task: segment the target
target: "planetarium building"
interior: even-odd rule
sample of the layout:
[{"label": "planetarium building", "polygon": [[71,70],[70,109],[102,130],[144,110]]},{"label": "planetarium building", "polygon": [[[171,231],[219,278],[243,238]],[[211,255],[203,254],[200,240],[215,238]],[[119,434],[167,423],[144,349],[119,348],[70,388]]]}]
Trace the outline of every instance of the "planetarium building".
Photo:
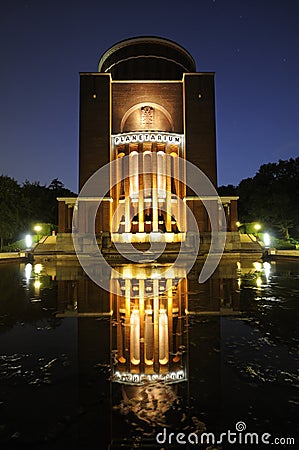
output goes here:
[{"label": "planetarium building", "polygon": [[[77,219],[72,220],[79,202],[74,198],[59,198],[59,220],[57,247],[63,252],[73,252],[72,230],[81,233],[95,233],[99,247],[107,257],[115,252],[115,245],[135,244],[141,246],[154,240],[162,240],[168,250],[184,243],[188,248],[188,232],[194,232],[194,220],[199,231],[201,242],[199,251],[208,252],[211,230],[211,218],[207,211],[207,202],[214,202],[214,211],[224,210],[223,218],[219,213],[219,227],[226,223],[227,238],[226,250],[238,249],[239,237],[237,230],[237,197],[222,197],[220,209],[215,198],[209,198],[204,189],[201,196],[189,187],[186,163],[192,163],[209,181],[212,186],[217,190],[216,138],[215,115],[214,72],[197,72],[193,58],[183,47],[170,40],[154,37],[138,37],[122,41],[109,48],[100,59],[97,72],[80,72],[79,192],[84,192],[84,187],[98,170],[109,164],[109,186],[105,193],[81,196],[79,205],[81,211]],[[193,222],[188,219],[188,211],[192,212]]]}]

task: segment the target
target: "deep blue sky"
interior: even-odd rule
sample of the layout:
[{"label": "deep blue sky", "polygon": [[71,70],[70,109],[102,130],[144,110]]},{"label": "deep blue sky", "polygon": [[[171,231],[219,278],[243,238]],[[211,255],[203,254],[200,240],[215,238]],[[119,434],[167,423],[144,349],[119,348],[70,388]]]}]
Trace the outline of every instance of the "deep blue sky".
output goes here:
[{"label": "deep blue sky", "polygon": [[70,189],[77,191],[78,149],[79,73],[96,71],[100,55],[119,40],[140,35],[154,35],[172,39],[185,47],[194,57],[198,71],[216,71],[216,97],[218,184],[237,184],[242,179],[254,175],[261,164],[298,156],[299,142],[299,2],[295,0],[158,0],[145,1],[61,0],[3,0],[0,7],[0,55],[1,59],[0,80],[0,132],[1,156],[0,173],[14,177],[21,183],[27,179],[47,184],[56,176]]}]

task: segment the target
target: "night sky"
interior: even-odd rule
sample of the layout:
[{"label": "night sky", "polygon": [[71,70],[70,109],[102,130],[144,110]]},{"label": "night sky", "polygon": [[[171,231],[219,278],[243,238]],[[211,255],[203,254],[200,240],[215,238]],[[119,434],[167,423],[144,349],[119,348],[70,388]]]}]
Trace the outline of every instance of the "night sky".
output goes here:
[{"label": "night sky", "polygon": [[0,96],[0,130],[1,156],[0,173],[13,177],[19,182],[39,180],[43,184],[49,184],[53,178],[58,178],[69,188],[77,193],[78,152],[79,72],[96,72],[99,57],[111,46],[120,40],[136,36],[153,35],[171,39],[185,47],[195,59],[198,71],[215,71],[218,169],[218,184],[238,184],[241,179],[254,175],[261,164],[299,156],[299,89],[299,2],[295,0],[224,0],[148,1],[58,0],[54,1],[34,0],[2,0],[0,8],[1,89]]}]

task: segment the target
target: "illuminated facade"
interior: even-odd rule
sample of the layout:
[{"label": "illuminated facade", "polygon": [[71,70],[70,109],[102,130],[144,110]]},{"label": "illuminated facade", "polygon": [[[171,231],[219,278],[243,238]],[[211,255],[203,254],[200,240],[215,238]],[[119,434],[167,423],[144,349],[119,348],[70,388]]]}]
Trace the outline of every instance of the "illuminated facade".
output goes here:
[{"label": "illuminated facade", "polygon": [[[123,383],[138,384],[158,380],[172,383],[186,380],[186,367],[182,349],[186,348],[185,336],[183,332],[186,320],[187,308],[187,282],[186,275],[182,269],[176,269],[172,271],[166,271],[167,267],[163,266],[155,266],[124,265],[116,268],[118,276],[111,280],[112,285],[111,294],[111,308],[115,325],[114,330],[112,347],[117,349],[115,364],[113,368],[113,380]],[[112,292],[120,292],[114,295]]]},{"label": "illuminated facade", "polygon": [[[86,276],[79,264],[71,266],[61,264],[48,271],[48,276],[58,284],[57,318],[73,316],[78,317],[78,350],[80,377],[79,394],[82,405],[91,404],[95,418],[92,423],[83,418],[80,431],[85,448],[87,436],[97,436],[98,442],[109,441],[110,448],[131,448],[130,425],[126,420],[129,416],[134,423],[132,438],[136,435],[136,427],[157,427],[163,419],[168,426],[186,426],[185,411],[194,403],[204,410],[208,407],[214,411],[221,411],[220,373],[221,365],[220,340],[220,316],[227,315],[240,315],[240,288],[242,275],[255,273],[256,269],[251,260],[245,260],[244,265],[233,259],[221,262],[213,276],[198,288],[198,275],[203,265],[197,262],[188,280],[183,269],[169,270],[170,264],[126,264],[115,266],[116,272],[111,279],[111,292],[104,291]],[[107,397],[107,403],[104,407],[97,399],[103,397],[103,391]],[[158,448],[152,438],[148,443],[148,448]],[[250,282],[258,286],[257,279],[249,277]],[[37,279],[44,285],[44,278],[37,275]],[[35,281],[34,290],[39,295]],[[192,391],[193,401],[188,397]],[[35,273],[40,271],[34,267]]]},{"label": "illuminated facade", "polygon": [[[113,163],[110,175],[110,188],[98,209],[99,198],[88,199],[85,206],[85,219],[74,225],[80,233],[96,233],[101,249],[113,249],[115,243],[129,243],[143,244],[156,239],[171,244],[182,243],[186,238],[186,231],[191,231],[186,215],[186,205],[190,208],[196,220],[203,243],[211,230],[208,214],[200,198],[189,191],[184,182],[186,169],[182,161],[188,160],[201,170],[217,188],[214,73],[206,72],[197,72],[193,58],[184,48],[174,42],[165,39],[152,37],[137,37],[120,42],[106,51],[99,62],[98,72],[80,74],[80,137],[79,160],[79,191],[98,169],[109,163]],[[72,228],[72,217],[76,199],[60,198],[59,203],[59,222],[57,246],[66,251],[72,248],[70,235]],[[226,197],[222,199],[226,217],[228,234],[227,249],[237,248],[239,244],[237,229],[237,197]],[[88,216],[98,208],[95,224],[89,225]]]}]

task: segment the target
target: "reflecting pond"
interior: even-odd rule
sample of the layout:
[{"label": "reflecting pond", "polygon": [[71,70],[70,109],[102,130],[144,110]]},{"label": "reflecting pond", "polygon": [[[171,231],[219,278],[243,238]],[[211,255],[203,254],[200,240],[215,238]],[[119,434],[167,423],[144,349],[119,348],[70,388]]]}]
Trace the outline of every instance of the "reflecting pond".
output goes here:
[{"label": "reflecting pond", "polygon": [[[169,270],[168,264],[118,265],[111,281],[111,293],[102,290],[87,278],[79,265],[73,262],[37,261],[33,263],[0,264],[0,439],[1,449],[52,449],[185,448],[244,448],[245,431],[257,434],[259,440],[256,448],[262,448],[261,436],[268,432],[270,443],[276,438],[296,437],[298,418],[298,362],[297,358],[298,340],[299,261],[261,262],[247,258],[241,260],[223,259],[212,277],[202,285],[197,282],[202,265],[199,261],[187,276],[182,269]],[[228,437],[228,429],[236,434],[236,445],[232,434]]]}]

